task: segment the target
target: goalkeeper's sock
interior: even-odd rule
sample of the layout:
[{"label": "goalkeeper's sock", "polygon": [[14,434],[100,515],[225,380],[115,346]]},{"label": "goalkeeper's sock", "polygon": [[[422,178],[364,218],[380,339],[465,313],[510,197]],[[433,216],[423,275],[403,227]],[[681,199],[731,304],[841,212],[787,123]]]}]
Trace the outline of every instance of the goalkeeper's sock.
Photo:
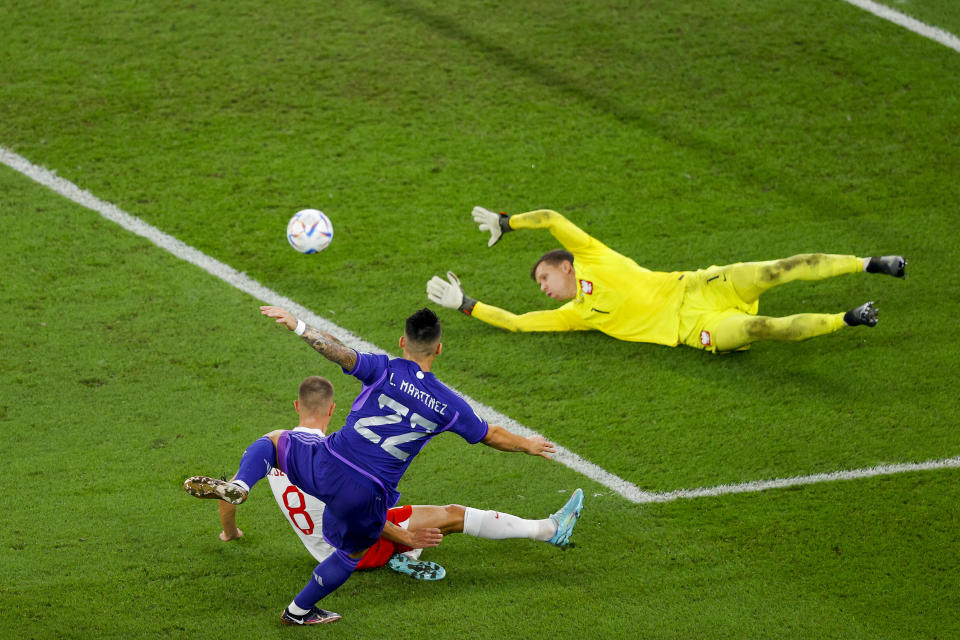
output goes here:
[{"label": "goalkeeper's sock", "polygon": [[500,539],[523,538],[546,541],[552,537],[556,530],[556,524],[549,518],[541,520],[527,520],[505,513],[490,510],[486,511],[465,507],[463,532],[472,536],[489,539]]},{"label": "goalkeeper's sock", "polygon": [[276,464],[276,451],[272,440],[266,436],[262,436],[251,444],[243,454],[236,477],[233,482],[242,486],[248,491],[256,482],[265,477]]}]

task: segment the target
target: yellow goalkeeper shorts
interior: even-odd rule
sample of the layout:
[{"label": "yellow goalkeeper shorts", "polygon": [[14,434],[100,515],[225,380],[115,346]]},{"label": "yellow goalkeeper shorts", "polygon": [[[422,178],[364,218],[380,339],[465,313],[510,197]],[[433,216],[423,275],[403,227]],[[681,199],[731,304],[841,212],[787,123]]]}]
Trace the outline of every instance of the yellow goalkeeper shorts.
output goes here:
[{"label": "yellow goalkeeper shorts", "polygon": [[[679,339],[682,344],[716,353],[716,347],[713,332],[719,322],[733,315],[756,315],[759,305],[758,301],[746,302],[739,296],[724,272],[735,264],[725,266],[714,266],[685,274],[686,288],[679,312]],[[750,348],[748,344],[739,350]]]}]

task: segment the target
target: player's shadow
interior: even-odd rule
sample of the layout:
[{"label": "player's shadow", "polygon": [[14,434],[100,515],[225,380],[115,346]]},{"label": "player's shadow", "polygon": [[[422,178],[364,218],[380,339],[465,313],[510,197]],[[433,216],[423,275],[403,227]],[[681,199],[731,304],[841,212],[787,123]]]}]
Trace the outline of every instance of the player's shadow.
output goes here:
[{"label": "player's shadow", "polygon": [[[539,371],[549,373],[554,369],[561,370],[575,360],[578,373],[578,392],[588,396],[607,393],[626,394],[635,398],[644,398],[646,409],[653,409],[679,394],[703,402],[716,402],[718,408],[725,404],[736,405],[739,398],[774,398],[786,393],[834,403],[854,392],[842,368],[860,366],[859,357],[851,360],[850,355],[858,349],[855,341],[828,336],[800,343],[778,342],[757,343],[748,351],[716,354],[683,346],[672,347],[620,341],[598,332],[572,332],[565,334],[524,334],[524,338],[532,341],[531,352],[554,355],[539,361]],[[589,359],[570,355],[576,352],[590,354]],[[661,410],[668,412],[670,406],[662,405]]]}]

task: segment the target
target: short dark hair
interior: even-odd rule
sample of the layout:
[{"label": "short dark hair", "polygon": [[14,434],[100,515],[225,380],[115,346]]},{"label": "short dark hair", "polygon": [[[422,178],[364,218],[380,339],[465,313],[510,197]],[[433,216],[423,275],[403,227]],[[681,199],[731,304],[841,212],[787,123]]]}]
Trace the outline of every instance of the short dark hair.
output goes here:
[{"label": "short dark hair", "polygon": [[408,343],[408,350],[428,355],[439,341],[442,333],[441,325],[437,316],[433,311],[427,308],[421,308],[406,319],[404,334]]},{"label": "short dark hair", "polygon": [[554,249],[549,251],[539,258],[537,262],[533,266],[530,273],[532,279],[536,280],[536,271],[538,266],[542,263],[546,263],[552,266],[560,266],[565,260],[573,264],[574,260],[574,256],[571,252],[564,249]]},{"label": "short dark hair", "polygon": [[324,377],[318,376],[310,376],[303,380],[300,385],[298,395],[298,399],[302,410],[308,413],[315,413],[326,409],[334,399],[334,388],[332,383]]}]

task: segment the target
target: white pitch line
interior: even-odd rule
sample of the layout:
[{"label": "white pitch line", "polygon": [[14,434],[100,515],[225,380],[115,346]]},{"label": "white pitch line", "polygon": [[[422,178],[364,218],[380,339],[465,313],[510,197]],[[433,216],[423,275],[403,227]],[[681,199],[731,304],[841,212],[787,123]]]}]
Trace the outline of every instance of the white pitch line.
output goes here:
[{"label": "white pitch line", "polygon": [[[286,308],[309,324],[333,335],[351,347],[366,352],[383,353],[387,352],[257,282],[227,265],[218,261],[84,190],[71,182],[0,146],[0,162],[40,184],[157,245],[175,256],[204,270],[234,287],[265,303]],[[960,467],[960,457],[921,463],[894,464],[862,469],[788,478],[659,493],[645,491],[557,444],[554,460],[606,487],[630,501],[637,504],[668,502],[683,498],[712,497],[734,493],[756,492],[787,487],[846,479],[853,479],[907,472]],[[490,407],[465,395],[465,399],[492,423],[501,425],[516,433],[529,437],[540,434]]]},{"label": "white pitch line", "polygon": [[[100,214],[101,216],[146,239],[177,257],[200,268],[238,289],[267,304],[283,307],[307,323],[336,337],[347,345],[360,351],[387,354],[388,352],[364,340],[288,298],[273,291],[233,268],[220,262],[113,205],[100,199],[71,182],[7,149],[0,147],[0,162],[70,200]],[[632,484],[583,459],[575,453],[557,445],[554,459],[568,467],[605,486],[633,502],[639,502],[648,494]],[[512,431],[528,437],[540,434],[484,404],[464,395],[465,399],[493,424],[500,424]]]},{"label": "white pitch line", "polygon": [[957,457],[916,463],[898,463],[865,468],[769,480],[748,482],[744,483],[686,490],[679,490],[662,493],[648,493],[640,502],[669,502],[681,499],[722,496],[729,494],[759,492],[768,490],[844,480],[853,480],[918,471],[927,471],[954,468],[960,468],[960,456]]},{"label": "white pitch line", "polygon": [[922,36],[935,41],[960,53],[960,38],[940,28],[928,25],[900,12],[871,0],[843,0],[846,2],[909,30]]}]

